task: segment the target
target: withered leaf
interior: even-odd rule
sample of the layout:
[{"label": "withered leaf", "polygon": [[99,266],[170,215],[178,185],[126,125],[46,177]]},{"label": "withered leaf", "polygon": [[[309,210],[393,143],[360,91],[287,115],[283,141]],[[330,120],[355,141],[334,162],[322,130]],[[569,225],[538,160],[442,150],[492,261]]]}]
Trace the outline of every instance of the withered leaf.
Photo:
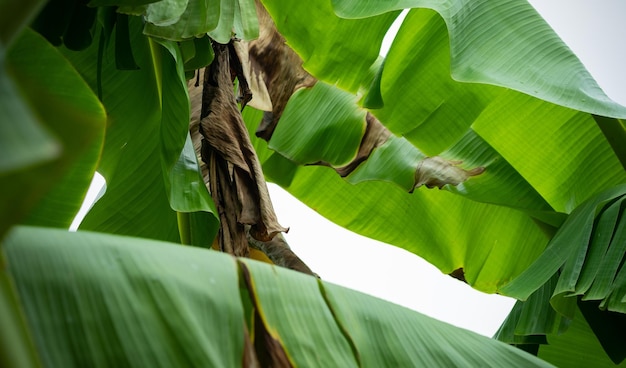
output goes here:
[{"label": "withered leaf", "polygon": [[249,85],[253,96],[249,105],[258,109],[272,113],[266,115],[256,132],[257,136],[269,141],[291,95],[299,89],[313,86],[318,81],[302,68],[302,60],[286,43],[285,39],[277,30],[273,21],[261,3],[257,0],[256,4],[259,23],[259,38],[249,42],[240,42],[235,48],[242,64],[244,74],[249,81]]},{"label": "withered leaf", "polygon": [[449,161],[438,156],[427,157],[418,164],[415,174],[415,184],[414,189],[424,185],[429,188],[436,187],[440,189],[447,184],[455,186],[467,180],[469,177],[478,175],[484,172],[485,168],[481,167],[474,168],[470,170],[466,170],[457,166],[462,163],[459,161]]},{"label": "withered leaf", "polygon": [[293,253],[280,233],[287,230],[278,224],[259,162],[236,104],[229,67],[230,58],[236,57],[232,51],[227,52],[224,47],[217,45],[215,62],[205,72],[202,78],[203,90],[202,96],[198,88],[194,88],[193,83],[189,83],[192,117],[190,124],[190,131],[197,155],[201,157],[201,167],[204,179],[218,208],[221,224],[218,240],[220,250],[238,256],[248,256],[250,245],[263,251],[275,264],[311,275],[315,275],[305,263]]},{"label": "withered leaf", "polygon": [[[215,170],[210,169],[210,180],[223,184],[210,189],[220,211],[235,212],[236,223],[242,225],[251,225],[252,236],[258,240],[267,241],[272,239],[274,235],[288,230],[279,225],[270,200],[260,163],[251,142],[246,128],[236,102],[230,70],[230,58],[227,46],[215,44],[215,57],[210,67],[206,69],[203,96],[203,104],[199,129],[207,143],[207,149],[202,149],[204,161],[215,166]],[[233,200],[227,198],[233,196],[227,191],[235,191],[237,203],[233,204]],[[219,208],[223,202],[229,203],[229,207]],[[226,163],[218,163],[221,159]],[[233,223],[231,227],[239,227]],[[209,157],[204,157],[205,151]],[[219,175],[219,179],[212,175]]]}]

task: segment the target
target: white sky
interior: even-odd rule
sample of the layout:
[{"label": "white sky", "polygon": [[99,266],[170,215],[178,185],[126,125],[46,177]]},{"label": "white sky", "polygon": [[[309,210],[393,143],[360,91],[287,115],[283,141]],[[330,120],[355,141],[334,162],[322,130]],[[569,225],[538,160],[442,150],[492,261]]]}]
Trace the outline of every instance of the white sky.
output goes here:
[{"label": "white sky", "polygon": [[[296,253],[324,280],[355,289],[407,307],[441,320],[491,337],[508,313],[514,302],[509,298],[481,293],[454,279],[441,273],[431,265],[409,252],[352,233],[330,222],[301,203],[276,185],[270,184],[270,191],[280,223],[291,228],[286,238]],[[577,55],[609,96],[626,106],[626,69],[623,65],[626,58],[626,0],[530,0],[531,4],[538,10]],[[87,198],[94,198],[100,188],[97,184],[89,193]]]}]

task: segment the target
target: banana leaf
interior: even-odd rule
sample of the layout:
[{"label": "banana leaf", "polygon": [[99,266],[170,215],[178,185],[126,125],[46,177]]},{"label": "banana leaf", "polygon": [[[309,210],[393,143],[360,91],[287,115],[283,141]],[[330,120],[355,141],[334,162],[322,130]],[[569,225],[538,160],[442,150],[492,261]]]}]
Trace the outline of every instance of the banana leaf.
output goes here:
[{"label": "banana leaf", "polygon": [[[247,316],[244,305],[250,297],[260,318],[251,331],[252,337],[264,328],[286,353],[290,364],[297,366],[321,366],[340,364],[344,366],[436,366],[465,365],[498,366],[504,365],[551,366],[524,352],[494,340],[442,323],[410,310],[348,289],[321,282],[313,277],[250,260],[240,263],[230,256],[209,250],[138,238],[78,231],[73,233],[67,231],[32,227],[16,227],[3,244],[9,272],[15,282],[44,365],[71,367],[88,365],[145,366],[237,366],[242,364]],[[256,347],[256,353],[260,357],[263,349]]]},{"label": "banana leaf", "polygon": [[[348,0],[332,1],[334,11],[323,1],[284,4],[277,0],[264,0],[265,5],[288,42],[302,57],[304,68],[322,81],[352,92],[378,87],[383,106],[369,111],[396,135],[379,148],[346,179],[356,185],[347,185],[327,168],[295,167],[267,152],[264,167],[268,177],[329,219],[353,231],[407,249],[436,265],[443,272],[462,271],[465,280],[480,291],[507,293],[502,288],[539,256],[568,213],[596,193],[626,181],[626,171],[591,114],[625,117],[626,109],[607,98],[577,59],[528,3],[521,1],[486,2],[454,1],[443,2],[415,1],[387,2],[372,0],[356,4]],[[339,164],[356,154],[360,137],[352,122],[345,124],[347,114],[306,107],[335,105],[342,99],[329,92],[323,104],[313,88],[308,103],[301,102],[307,93],[300,91],[293,95],[268,146],[294,163],[310,164],[317,160]],[[436,155],[461,164],[461,169],[484,168],[484,172],[456,186],[446,185],[441,192],[419,188],[408,194],[414,183],[411,176],[423,158]],[[399,8],[414,7],[406,16],[382,66],[373,57],[379,45],[378,37]],[[312,29],[305,26],[313,13],[324,25]],[[327,58],[330,47],[345,50],[338,58]],[[355,48],[356,38],[371,40],[370,44]],[[303,155],[314,147],[326,156]],[[352,109],[362,114],[361,108],[353,104]]]},{"label": "banana leaf", "polygon": [[[121,234],[140,236],[163,240],[180,241],[177,212],[191,213],[199,211],[213,214],[214,206],[200,175],[196,157],[187,136],[190,111],[182,57],[177,46],[167,41],[153,42],[141,34],[142,21],[132,16],[129,20],[130,30],[130,49],[116,48],[117,40],[113,36],[106,42],[95,42],[86,50],[80,53],[66,51],[65,54],[93,89],[102,91],[102,100],[108,114],[107,134],[98,169],[107,182],[107,190],[104,196],[97,202],[81,224],[81,228]],[[115,66],[116,54],[122,52],[132,52],[140,70],[120,70]],[[204,219],[208,233],[215,233],[218,220],[213,216]],[[142,93],[130,93],[135,86],[141,86]],[[101,67],[96,63],[101,52]],[[211,243],[207,240],[202,245],[207,246]]]},{"label": "banana leaf", "polygon": [[[0,236],[13,224],[23,221],[42,224],[69,224],[82,203],[94,171],[101,150],[106,118],[103,106],[71,64],[51,45],[43,37],[27,28],[15,40],[2,60],[3,65],[0,86],[7,95],[7,99],[2,98],[1,107],[6,114],[1,125],[2,177],[0,189],[2,193],[2,215],[0,219]],[[54,205],[58,211],[50,218],[49,207]],[[43,176],[47,180],[37,180]],[[40,201],[47,194],[45,201]]]}]

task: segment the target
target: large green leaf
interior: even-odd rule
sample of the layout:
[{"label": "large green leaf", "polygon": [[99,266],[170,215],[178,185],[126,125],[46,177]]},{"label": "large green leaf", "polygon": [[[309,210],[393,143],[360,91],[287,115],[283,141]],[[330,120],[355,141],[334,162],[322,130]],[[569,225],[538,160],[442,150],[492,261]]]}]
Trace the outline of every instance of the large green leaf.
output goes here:
[{"label": "large green leaf", "polygon": [[48,130],[44,128],[34,112],[28,105],[11,75],[7,70],[5,57],[6,49],[0,48],[0,64],[0,92],[2,97],[0,101],[0,111],[3,117],[3,123],[0,127],[1,131],[0,157],[0,172],[3,176],[12,171],[55,159],[60,155],[60,144]]},{"label": "large green leaf", "polygon": [[[303,274],[295,273],[283,273],[281,269],[268,269],[265,265],[251,261],[245,261],[246,268],[249,272],[253,290],[261,317],[270,334],[283,345],[290,360],[294,366],[327,366],[356,367],[358,364],[350,342],[342,328],[337,322],[319,288],[317,279]],[[288,307],[283,296],[289,295]]]},{"label": "large green leaf", "polygon": [[28,22],[35,16],[38,9],[43,5],[42,1],[35,0],[19,4],[7,1],[0,4],[0,94],[0,114],[5,121],[0,127],[0,175],[6,175],[8,172],[55,159],[60,155],[60,143],[50,133],[28,105],[23,94],[20,90],[19,81],[15,81],[10,71],[11,62],[7,60],[8,47],[21,32]]},{"label": "large green leaf", "polygon": [[[572,298],[565,300],[572,312],[567,317],[553,308],[550,302],[559,277],[553,277],[540,288],[536,291],[525,301],[517,301],[513,308],[499,329],[494,336],[495,339],[520,346],[529,345],[547,344],[546,335],[559,334],[565,331],[574,317],[574,313],[576,309],[576,300]],[[558,308],[562,311],[564,308]]]},{"label": "large green leaf", "polygon": [[602,306],[613,311],[626,312],[624,297],[626,293],[626,272],[623,267],[626,231],[624,212],[623,199],[626,194],[626,185],[621,185],[602,192],[594,196],[575,209],[551,241],[542,256],[521,275],[502,290],[506,294],[521,299],[526,298],[560,270],[558,283],[554,292],[554,297],[565,296],[585,295],[585,299],[594,300],[603,300]]},{"label": "large green leaf", "polygon": [[[0,322],[3,328],[0,334],[0,362],[3,366],[20,367],[39,367],[40,365],[33,340],[27,327],[25,317],[20,305],[14,285],[5,269],[0,272],[0,307]],[[6,264],[4,254],[0,247],[0,262]]]},{"label": "large green leaf", "polygon": [[[385,33],[400,12],[393,12],[375,17],[361,20],[354,20],[342,19],[334,15],[330,2],[326,0],[297,1],[263,0],[263,4],[268,10],[276,24],[278,31],[286,38],[288,43],[304,60],[304,68],[318,78],[331,84],[335,84],[351,92],[356,92],[360,87],[368,86],[373,77],[370,68],[378,58],[381,44]],[[315,27],[310,27],[311,19],[315,19]]]},{"label": "large green leaf", "polygon": [[[118,70],[114,64],[116,48],[112,38],[104,52],[101,72],[96,67],[98,48],[96,44],[82,53],[66,53],[93,89],[97,89],[99,72],[101,77],[102,100],[108,112],[109,122],[104,150],[98,170],[107,180],[107,192],[94,206],[81,224],[81,228],[179,242],[176,211],[190,212],[197,211],[213,212],[212,204],[198,170],[195,155],[191,154],[189,146],[184,150],[189,120],[189,105],[182,65],[183,61],[176,45],[163,41],[164,47],[141,34],[142,23],[138,18],[130,17],[130,40],[133,54],[140,69],[129,71]],[[218,225],[215,219],[205,225],[212,229]]]},{"label": "large green leaf", "polygon": [[445,24],[435,12],[419,9],[408,13],[391,46],[386,58],[380,84],[380,92],[385,103],[383,107],[372,112],[392,131],[406,138],[429,155],[436,155],[459,139],[487,105],[503,91],[492,86],[460,83],[450,76],[450,49]]},{"label": "large green leaf", "polygon": [[594,333],[585,319],[578,310],[574,319],[566,332],[562,334],[558,334],[548,335],[548,345],[542,345],[539,349],[538,356],[543,359],[559,367],[626,367],[626,361],[618,365],[609,358],[603,349]]},{"label": "large green leaf", "polygon": [[[357,185],[348,185],[326,168],[295,168],[294,163],[269,152],[263,144],[255,144],[268,178],[282,185],[299,199],[337,223],[361,234],[399,246],[417,254],[438,266],[444,273],[463,268],[466,280],[475,287],[492,292],[511,279],[532,262],[545,246],[547,239],[540,229],[523,213],[491,205],[481,204],[442,192],[422,188],[411,195],[417,164],[426,156],[403,138],[391,137],[386,144],[375,150],[370,158],[348,177],[348,181]],[[449,190],[475,200],[522,209],[532,216],[555,226],[560,225],[561,218],[554,215],[550,207],[518,173],[477,135],[471,131],[445,153],[447,159],[467,161],[467,167],[483,166],[488,169],[485,173]],[[330,112],[319,113],[319,108],[314,104],[298,104],[298,115],[282,117],[275,133],[282,144],[274,144],[275,135],[268,146],[278,149],[280,153],[302,164],[327,158],[332,156],[311,156],[306,158],[301,152],[340,152],[354,155],[361,136],[346,133],[346,120],[341,113]],[[339,104],[335,93],[321,93],[331,88],[314,90],[317,103],[332,107]],[[283,129],[291,134],[284,137],[279,132],[282,123],[287,124]],[[294,100],[299,103],[300,94],[296,94],[287,106],[287,111]],[[253,120],[248,119],[249,129],[256,125],[258,117]],[[302,116],[308,116],[306,127],[302,127]],[[519,244],[519,237],[523,233],[524,244]],[[349,110],[349,103],[344,101],[343,108]],[[358,111],[358,107],[352,102],[352,111]],[[477,247],[472,244],[487,244],[483,247]],[[334,131],[334,136],[323,132]],[[328,136],[337,141],[334,145]]]},{"label": "large green leaf", "polygon": [[[329,163],[337,167],[354,159],[362,141],[366,126],[365,112],[357,106],[355,97],[323,82],[318,82],[313,88],[300,90],[291,97],[283,115],[269,143],[269,147],[292,161],[302,165],[320,162]],[[457,186],[446,186],[447,190],[477,201],[502,205],[523,210],[545,222],[558,226],[561,221],[554,215],[549,215],[552,209],[546,202],[484,139],[469,130],[460,140],[442,154],[446,159],[463,162],[465,168],[482,167],[486,169],[485,173]],[[384,145],[374,150],[369,158],[346,178],[351,183],[376,180],[387,181],[398,185],[408,192],[413,190],[415,184],[415,174],[426,155],[403,137],[391,136]],[[275,164],[268,164],[266,168],[274,172]]]},{"label": "large green leaf", "polygon": [[346,164],[356,155],[362,137],[365,132],[365,111],[357,108],[355,96],[323,82],[318,82],[312,89],[300,89],[291,97],[270,142],[268,147],[281,153],[291,160],[301,164],[308,164],[324,161],[335,166]]},{"label": "large green leaf", "polygon": [[70,233],[65,231],[21,226],[14,230],[4,242],[9,272],[14,278],[44,364],[65,367],[92,365],[174,366],[237,366],[242,363],[245,314],[240,291],[254,300],[265,328],[287,352],[290,362],[297,366],[349,365],[370,366],[434,366],[467,365],[492,366],[550,366],[537,358],[504,344],[429,318],[418,313],[351,290],[318,281],[310,276],[252,261],[244,262],[249,282],[238,282],[239,269],[232,257],[212,251],[143,239],[85,232]]},{"label": "large green leaf", "polygon": [[[626,108],[610,100],[602,91],[578,59],[527,1],[507,0],[495,2],[487,0],[400,0],[396,1],[372,0],[363,1],[351,0],[332,0],[333,6],[339,16],[351,18],[369,17],[403,8],[427,8],[435,10],[445,21],[450,40],[451,72],[455,80],[466,82],[491,84],[513,89],[550,102],[603,116],[626,117]],[[403,91],[409,95],[417,95]]]},{"label": "large green leaf", "polygon": [[256,8],[256,0],[237,0],[235,3],[235,19],[234,21],[235,33],[240,39],[249,40],[256,39],[259,35],[259,26]]},{"label": "large green leaf", "polygon": [[590,196],[607,188],[626,182],[626,172],[593,119],[591,115],[546,103],[528,96],[510,91],[497,98],[474,123],[473,128],[509,162],[542,196],[555,210],[568,213]]},{"label": "large green leaf", "polygon": [[161,41],[160,43],[167,51],[158,48],[153,54],[155,63],[160,69],[160,73],[155,76],[159,89],[162,112],[161,121],[159,126],[160,134],[162,171],[164,176],[164,181],[170,205],[175,211],[184,212],[206,211],[215,213],[216,209],[202,179],[197,159],[189,133],[190,109],[188,89],[183,66],[184,62],[180,50],[173,42]]},{"label": "large green leaf", "polygon": [[[439,154],[453,145],[460,146],[470,126],[486,142],[477,142],[464,150],[450,148],[456,153],[451,158],[487,167],[486,176],[496,175],[495,182],[479,183],[484,178],[478,177],[470,181],[473,190],[484,191],[473,199],[503,204],[502,199],[518,197],[512,187],[521,188],[529,183],[533,188],[522,196],[529,199],[538,194],[556,211],[569,212],[590,195],[626,180],[626,173],[590,115],[554,105],[514,91],[483,85],[458,83],[449,76],[450,59],[445,24],[435,12],[420,9],[409,12],[389,52],[381,82],[381,92],[386,103],[385,107],[372,112],[394,133],[401,134],[422,151],[430,155]],[[490,155],[489,161],[480,160],[480,151],[495,151],[498,155]],[[537,210],[546,208],[541,199],[535,199],[532,204]],[[529,209],[528,205],[511,206]],[[565,184],[572,190],[561,190]],[[555,167],[559,169],[559,175],[554,174]],[[597,178],[590,182],[589,177]]]},{"label": "large green leaf", "polygon": [[[419,255],[446,273],[463,268],[467,282],[483,291],[494,292],[526,268],[542,252],[548,239],[530,218],[521,212],[503,207],[475,202],[445,191],[431,190],[421,187],[411,194],[395,184],[381,181],[366,181],[353,185],[340,178],[335,171],[327,167],[298,167],[282,165],[280,160],[272,160],[271,152],[262,151],[262,144],[256,144],[256,148],[261,151],[260,157],[267,157],[262,163],[269,179],[283,185],[294,196],[332,221],[355,232],[405,249]],[[281,181],[287,173],[291,179],[286,183]]]},{"label": "large green leaf", "polygon": [[[479,2],[448,1],[449,9],[436,8],[442,15],[427,9],[411,10],[407,16],[385,61],[379,84],[384,107],[372,111],[386,127],[398,135],[376,150],[347,180],[358,185],[347,186],[332,178],[328,169],[299,168],[295,174],[292,169],[282,178],[276,160],[263,162],[268,174],[298,198],[331,220],[356,232],[402,247],[423,257],[447,273],[462,267],[468,283],[482,290],[494,291],[509,281],[534,260],[567,213],[592,195],[626,180],[626,175],[611,147],[590,115],[570,108],[612,116],[623,115],[626,109],[608,100],[576,59],[527,3],[505,1],[495,4]],[[314,45],[321,50],[327,45],[342,45],[348,49],[353,36],[321,28],[307,33],[297,24],[305,24],[310,13],[294,6],[287,16],[280,2],[267,0],[265,4],[288,41],[305,60],[304,66],[318,78],[333,83],[337,80],[324,69],[332,64],[331,58],[312,69],[308,64],[314,52],[301,45]],[[419,190],[412,195],[402,194],[390,185],[374,181],[391,181],[407,189],[411,183],[410,168],[425,156],[440,155],[448,160],[463,161],[462,168],[485,167],[484,173],[448,190],[465,198],[456,198],[442,192]],[[340,132],[341,118],[330,124],[333,118],[299,106],[299,114],[325,123],[317,125],[320,130],[349,146],[356,139]],[[525,54],[501,53],[493,42],[500,34],[479,31],[481,26],[517,40],[511,43]],[[336,67],[350,79],[366,80],[365,73],[343,69],[343,62]],[[357,65],[368,59],[365,50],[343,55]],[[524,214],[495,206],[475,203],[467,199],[518,209],[540,222],[538,227]],[[298,149],[318,132],[307,126],[307,134],[298,137]],[[346,6],[342,11],[355,12],[379,2],[369,1],[355,7]],[[322,152],[346,147],[325,147],[320,139],[311,141]],[[277,148],[278,152],[291,159],[295,150],[285,146]],[[483,14],[497,24],[491,29],[476,14]],[[525,47],[536,41],[538,37],[547,40],[536,48]],[[399,9],[398,2],[384,2],[386,9]],[[373,19],[352,19],[355,27]],[[527,35],[520,26],[537,26]],[[501,31],[504,25],[511,25],[511,30]],[[569,107],[561,107],[536,97]],[[468,43],[459,46],[460,37]],[[458,35],[465,29],[470,35]]]},{"label": "large green leaf", "polygon": [[47,366],[67,367],[92,365],[99,366],[204,366],[227,367],[240,365],[243,346],[244,323],[234,260],[228,256],[195,248],[141,239],[82,232],[72,233],[27,227],[18,229],[4,243],[11,274],[15,279],[43,363]]},{"label": "large green leaf", "polygon": [[[16,40],[7,54],[5,74],[0,83],[4,86],[13,85],[13,94],[9,94],[6,102],[15,104],[23,109],[20,114],[7,114],[8,120],[3,120],[0,129],[7,133],[1,139],[9,139],[6,145],[2,144],[2,151],[6,148],[1,186],[2,198],[2,218],[0,222],[0,234],[4,233],[9,226],[24,219],[35,206],[40,206],[31,216],[42,215],[48,205],[40,202],[43,195],[54,187],[53,191],[45,200],[49,202],[62,202],[63,209],[51,219],[40,217],[41,223],[62,222],[75,215],[86,192],[101,148],[101,139],[105,125],[105,112],[98,99],[78,73],[57,50],[39,35],[31,30],[25,30]],[[82,166],[83,172],[77,173],[75,165]],[[69,171],[72,179],[63,176]],[[70,183],[72,189],[63,186]]]},{"label": "large green leaf", "polygon": [[[540,290],[524,302],[518,301],[504,323],[496,334],[495,338],[515,345],[527,351],[533,350],[536,355],[559,367],[613,367],[617,366],[624,367],[626,363],[621,362],[624,356],[622,331],[623,319],[617,324],[612,320],[603,315],[596,316],[602,319],[600,328],[605,330],[613,341],[608,355],[596,333],[588,322],[589,317],[578,308],[575,298],[568,298],[573,304],[571,318],[564,319],[549,306],[552,290],[556,284],[556,277],[544,290]],[[579,307],[583,308],[586,302],[578,302]],[[596,306],[589,305],[600,313]]]},{"label": "large green leaf", "polygon": [[[609,357],[617,364],[626,358],[623,347],[625,341],[621,332],[626,325],[625,307],[626,279],[623,264],[626,247],[626,222],[623,217],[626,197],[626,186],[622,185],[603,192],[591,198],[574,211],[559,230],[541,257],[518,278],[503,288],[503,292],[525,299],[529,292],[541,285],[526,301],[518,303],[498,334],[498,339],[510,342],[532,343],[533,335],[552,336],[564,329],[558,329],[560,317],[575,318],[577,309],[583,313],[577,317],[586,320]],[[526,319],[516,316],[518,309]],[[551,273],[550,281],[544,280]]]},{"label": "large green leaf", "polygon": [[[526,359],[530,355],[518,350],[499,350],[495,345],[487,349],[482,343],[490,340],[479,339],[475,333],[448,325],[409,310],[352,290],[348,290],[326,282],[323,287],[323,292],[340,325],[350,333],[350,337],[359,353],[359,359],[363,367],[410,367],[427,366],[431,367],[472,366],[521,366],[537,364]],[[376,317],[380,315],[388,316],[385,320]],[[482,354],[474,354],[480,350]]]},{"label": "large green leaf", "polygon": [[[119,71],[113,62],[115,46],[111,41],[105,51],[101,70],[102,100],[107,109],[109,121],[103,154],[98,170],[104,177],[107,182],[107,190],[104,196],[95,204],[82,223],[81,228],[121,234],[134,235],[174,241],[178,241],[175,212],[171,210],[167,199],[161,166],[160,128],[161,116],[161,104],[149,40],[138,32],[137,22],[130,18],[132,51],[140,69],[135,71]],[[96,63],[98,50],[95,41],[91,48],[81,53],[71,53],[68,56],[95,90],[98,74]],[[141,86],[141,93],[133,93],[135,86]]]}]

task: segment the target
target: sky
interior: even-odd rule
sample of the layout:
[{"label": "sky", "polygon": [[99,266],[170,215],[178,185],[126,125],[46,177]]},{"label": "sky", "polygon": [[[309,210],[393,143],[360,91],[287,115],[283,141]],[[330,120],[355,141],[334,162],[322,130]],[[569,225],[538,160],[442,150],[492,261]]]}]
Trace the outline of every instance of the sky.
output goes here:
[{"label": "sky", "polygon": [[[291,247],[323,280],[361,291],[412,309],[443,321],[491,337],[509,312],[515,300],[497,295],[489,295],[476,291],[465,284],[442,273],[433,266],[415,255],[399,248],[357,235],[330,222],[303,204],[276,185],[269,184],[269,189],[280,224],[291,228],[285,236]],[[610,98],[626,106],[626,0],[531,0],[532,4],[581,60]],[[102,185],[102,179],[96,179],[85,201],[93,200]],[[388,40],[393,38],[390,33]]]}]

